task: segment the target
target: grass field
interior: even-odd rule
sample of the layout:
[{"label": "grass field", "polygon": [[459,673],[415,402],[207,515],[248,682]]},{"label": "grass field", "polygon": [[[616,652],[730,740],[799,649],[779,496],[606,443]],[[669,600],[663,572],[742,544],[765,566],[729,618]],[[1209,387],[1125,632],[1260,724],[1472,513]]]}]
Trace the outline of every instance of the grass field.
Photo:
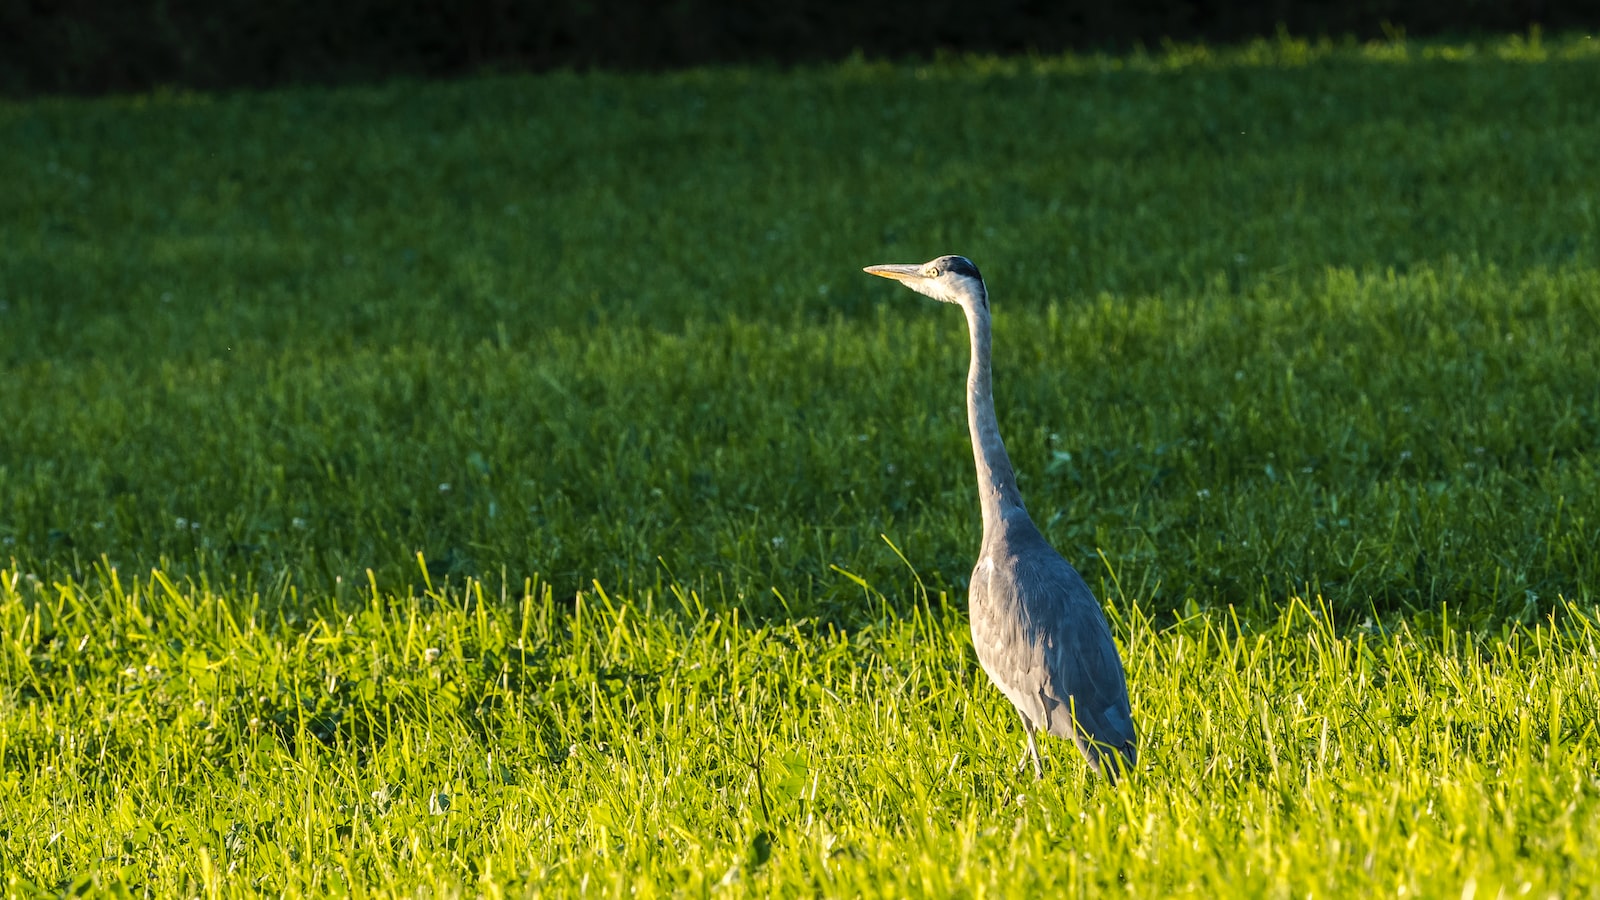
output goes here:
[{"label": "grass field", "polygon": [[[1480,42],[1169,47],[1153,54],[629,76],[572,74],[214,96],[184,94],[0,104],[0,878],[8,895],[614,895],[1047,896],[1054,893],[1499,896],[1600,894],[1600,471],[1600,40],[1533,35]],[[998,414],[1034,518],[1104,599],[1126,661],[1143,744],[1139,772],[1115,789],[1094,781],[1068,745],[1049,742],[1043,783],[1012,774],[1021,729],[971,657],[963,594],[980,532],[960,392],[967,346],[960,315],[858,271],[952,251],[982,266],[994,298]]]}]

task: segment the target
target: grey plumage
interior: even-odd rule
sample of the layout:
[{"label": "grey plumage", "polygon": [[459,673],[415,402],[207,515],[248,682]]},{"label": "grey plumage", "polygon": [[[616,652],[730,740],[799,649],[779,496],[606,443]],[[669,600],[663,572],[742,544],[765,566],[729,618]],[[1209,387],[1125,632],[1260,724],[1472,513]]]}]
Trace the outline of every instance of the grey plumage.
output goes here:
[{"label": "grey plumage", "polygon": [[1040,730],[1074,741],[1093,770],[1114,780],[1122,766],[1131,769],[1136,760],[1136,741],[1123,666],[1102,609],[1077,571],[1049,545],[1026,512],[995,418],[990,361],[990,315],[986,288],[976,267],[962,256],[945,256],[920,265],[867,266],[867,273],[895,279],[924,295],[960,306],[966,314],[972,346],[967,388],[968,421],[976,465],[984,538],[969,590],[969,609],[974,645],[982,667],[1022,716],[1026,742],[1019,769],[1031,759],[1037,778],[1043,775],[1034,734]]}]

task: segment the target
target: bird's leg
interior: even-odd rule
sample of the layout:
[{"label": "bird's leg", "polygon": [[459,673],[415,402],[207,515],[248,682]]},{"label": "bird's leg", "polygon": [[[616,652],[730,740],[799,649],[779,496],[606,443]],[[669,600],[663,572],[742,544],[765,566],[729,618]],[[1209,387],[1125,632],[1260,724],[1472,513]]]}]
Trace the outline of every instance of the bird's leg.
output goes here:
[{"label": "bird's leg", "polygon": [[1020,775],[1031,758],[1037,781],[1042,779],[1042,766],[1036,743],[1036,730],[1033,724],[1025,714],[1021,716],[1026,737],[1024,751],[1015,768]]},{"label": "bird's leg", "polygon": [[1021,718],[1026,738],[1022,754],[1015,767],[1016,773],[1021,774],[1030,759],[1030,750],[1033,738],[1033,729],[1030,722],[1024,714]]}]

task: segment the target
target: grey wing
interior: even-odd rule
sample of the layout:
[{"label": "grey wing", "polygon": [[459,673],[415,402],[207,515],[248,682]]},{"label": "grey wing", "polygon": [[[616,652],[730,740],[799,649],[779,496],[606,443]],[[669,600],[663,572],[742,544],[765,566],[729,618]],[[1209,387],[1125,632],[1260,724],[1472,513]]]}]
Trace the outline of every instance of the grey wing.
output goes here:
[{"label": "grey wing", "polygon": [[1110,749],[1120,753],[1130,767],[1136,760],[1136,736],[1132,721],[1124,668],[1101,607],[1079,574],[1053,550],[1027,554],[1005,573],[994,573],[1008,585],[989,585],[1017,598],[1013,614],[1018,625],[1009,649],[1011,683],[1001,688],[1036,727],[1060,737],[1073,740],[1096,771],[1102,771],[1101,756]]}]

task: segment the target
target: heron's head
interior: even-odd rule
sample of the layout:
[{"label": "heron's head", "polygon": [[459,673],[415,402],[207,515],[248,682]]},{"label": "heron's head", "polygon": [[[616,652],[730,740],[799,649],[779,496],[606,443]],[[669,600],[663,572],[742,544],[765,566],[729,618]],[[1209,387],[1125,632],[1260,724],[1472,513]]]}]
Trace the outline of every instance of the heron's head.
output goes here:
[{"label": "heron's head", "polygon": [[867,273],[897,280],[911,289],[940,301],[985,308],[987,303],[985,286],[977,267],[963,256],[946,255],[922,264],[910,265],[876,265],[863,268]]}]

